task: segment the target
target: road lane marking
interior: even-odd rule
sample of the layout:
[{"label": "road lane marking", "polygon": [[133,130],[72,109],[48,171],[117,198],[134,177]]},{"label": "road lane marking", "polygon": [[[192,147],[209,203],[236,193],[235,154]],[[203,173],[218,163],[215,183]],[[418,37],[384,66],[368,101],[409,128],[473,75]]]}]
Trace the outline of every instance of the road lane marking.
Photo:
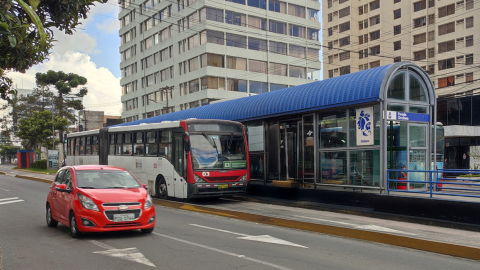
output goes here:
[{"label": "road lane marking", "polygon": [[96,251],[91,253],[104,255],[116,258],[124,259],[126,260],[135,262],[147,265],[152,267],[156,267],[153,263],[146,258],[137,248],[133,247],[134,248],[117,249],[113,247],[95,240],[90,240],[91,243],[108,250],[102,251]]},{"label": "road lane marking", "polygon": [[0,199],[0,201],[12,200],[17,199],[18,199],[18,197],[12,197],[14,198],[10,198]]},{"label": "road lane marking", "polygon": [[294,215],[296,217],[326,222],[335,223],[339,224],[353,227],[356,229],[385,232],[402,234],[411,235],[417,235],[417,234],[405,232],[397,230],[379,226],[375,225],[360,225],[349,223],[335,221],[323,219],[308,217],[304,216]]},{"label": "road lane marking", "polygon": [[18,202],[22,202],[25,200],[13,200],[15,201],[11,201],[1,202],[0,205],[14,203]]},{"label": "road lane marking", "polygon": [[1,188],[0,189],[1,189],[5,191],[9,191],[9,190]]},{"label": "road lane marking", "polygon": [[272,267],[277,269],[286,270],[290,270],[292,269],[288,268],[278,265],[264,261],[249,257],[244,255],[238,254],[233,253],[215,248],[208,246],[192,242],[174,237],[166,235],[161,234],[156,232],[151,232],[154,234],[158,236],[166,238],[180,242],[199,247],[224,254],[254,262]]},{"label": "road lane marking", "polygon": [[260,235],[256,236],[238,233],[220,229],[204,226],[196,224],[191,224],[189,225],[194,226],[212,230],[228,233],[242,236],[240,237],[236,237],[239,239],[255,241],[262,242],[277,244],[284,245],[299,247],[304,248],[309,248],[304,246],[300,245],[284,240],[267,235]]}]

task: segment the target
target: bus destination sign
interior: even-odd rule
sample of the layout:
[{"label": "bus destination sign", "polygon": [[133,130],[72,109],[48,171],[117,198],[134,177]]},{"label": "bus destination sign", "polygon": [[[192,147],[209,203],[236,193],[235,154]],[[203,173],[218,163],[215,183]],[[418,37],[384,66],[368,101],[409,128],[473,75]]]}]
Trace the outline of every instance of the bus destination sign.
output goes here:
[{"label": "bus destination sign", "polygon": [[246,161],[244,160],[240,160],[236,161],[224,161],[223,164],[223,168],[226,169],[232,169],[245,168],[246,166]]}]

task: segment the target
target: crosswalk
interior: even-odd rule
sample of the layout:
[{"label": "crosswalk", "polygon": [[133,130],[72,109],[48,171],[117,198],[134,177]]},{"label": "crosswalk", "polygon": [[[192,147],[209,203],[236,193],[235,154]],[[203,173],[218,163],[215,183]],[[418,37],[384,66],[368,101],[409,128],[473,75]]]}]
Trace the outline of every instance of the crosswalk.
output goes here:
[{"label": "crosswalk", "polygon": [[5,204],[15,203],[19,202],[23,202],[25,200],[20,199],[17,197],[11,197],[13,198],[8,198],[0,199],[0,205]]}]

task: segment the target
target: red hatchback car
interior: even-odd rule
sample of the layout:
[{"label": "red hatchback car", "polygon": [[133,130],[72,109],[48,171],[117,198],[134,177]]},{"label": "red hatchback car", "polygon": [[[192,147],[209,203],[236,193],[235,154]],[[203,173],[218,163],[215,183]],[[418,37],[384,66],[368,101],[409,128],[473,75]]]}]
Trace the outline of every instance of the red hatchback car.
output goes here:
[{"label": "red hatchback car", "polygon": [[70,227],[70,233],[73,238],[79,237],[82,232],[98,232],[128,230],[141,229],[145,234],[153,231],[155,224],[155,210],[151,198],[146,189],[146,185],[141,184],[132,174],[125,169],[118,167],[98,165],[85,165],[83,166],[69,166],[61,168],[57,173],[55,180],[51,185],[46,204],[46,219],[48,227],[57,227],[58,221]]}]

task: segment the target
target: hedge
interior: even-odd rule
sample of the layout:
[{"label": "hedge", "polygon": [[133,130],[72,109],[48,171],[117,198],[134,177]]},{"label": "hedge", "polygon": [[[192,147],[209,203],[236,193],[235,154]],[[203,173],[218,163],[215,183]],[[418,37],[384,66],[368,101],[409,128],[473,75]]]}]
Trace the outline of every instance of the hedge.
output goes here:
[{"label": "hedge", "polygon": [[38,160],[34,162],[33,162],[30,167],[33,168],[38,169],[42,169],[47,170],[47,160]]}]

